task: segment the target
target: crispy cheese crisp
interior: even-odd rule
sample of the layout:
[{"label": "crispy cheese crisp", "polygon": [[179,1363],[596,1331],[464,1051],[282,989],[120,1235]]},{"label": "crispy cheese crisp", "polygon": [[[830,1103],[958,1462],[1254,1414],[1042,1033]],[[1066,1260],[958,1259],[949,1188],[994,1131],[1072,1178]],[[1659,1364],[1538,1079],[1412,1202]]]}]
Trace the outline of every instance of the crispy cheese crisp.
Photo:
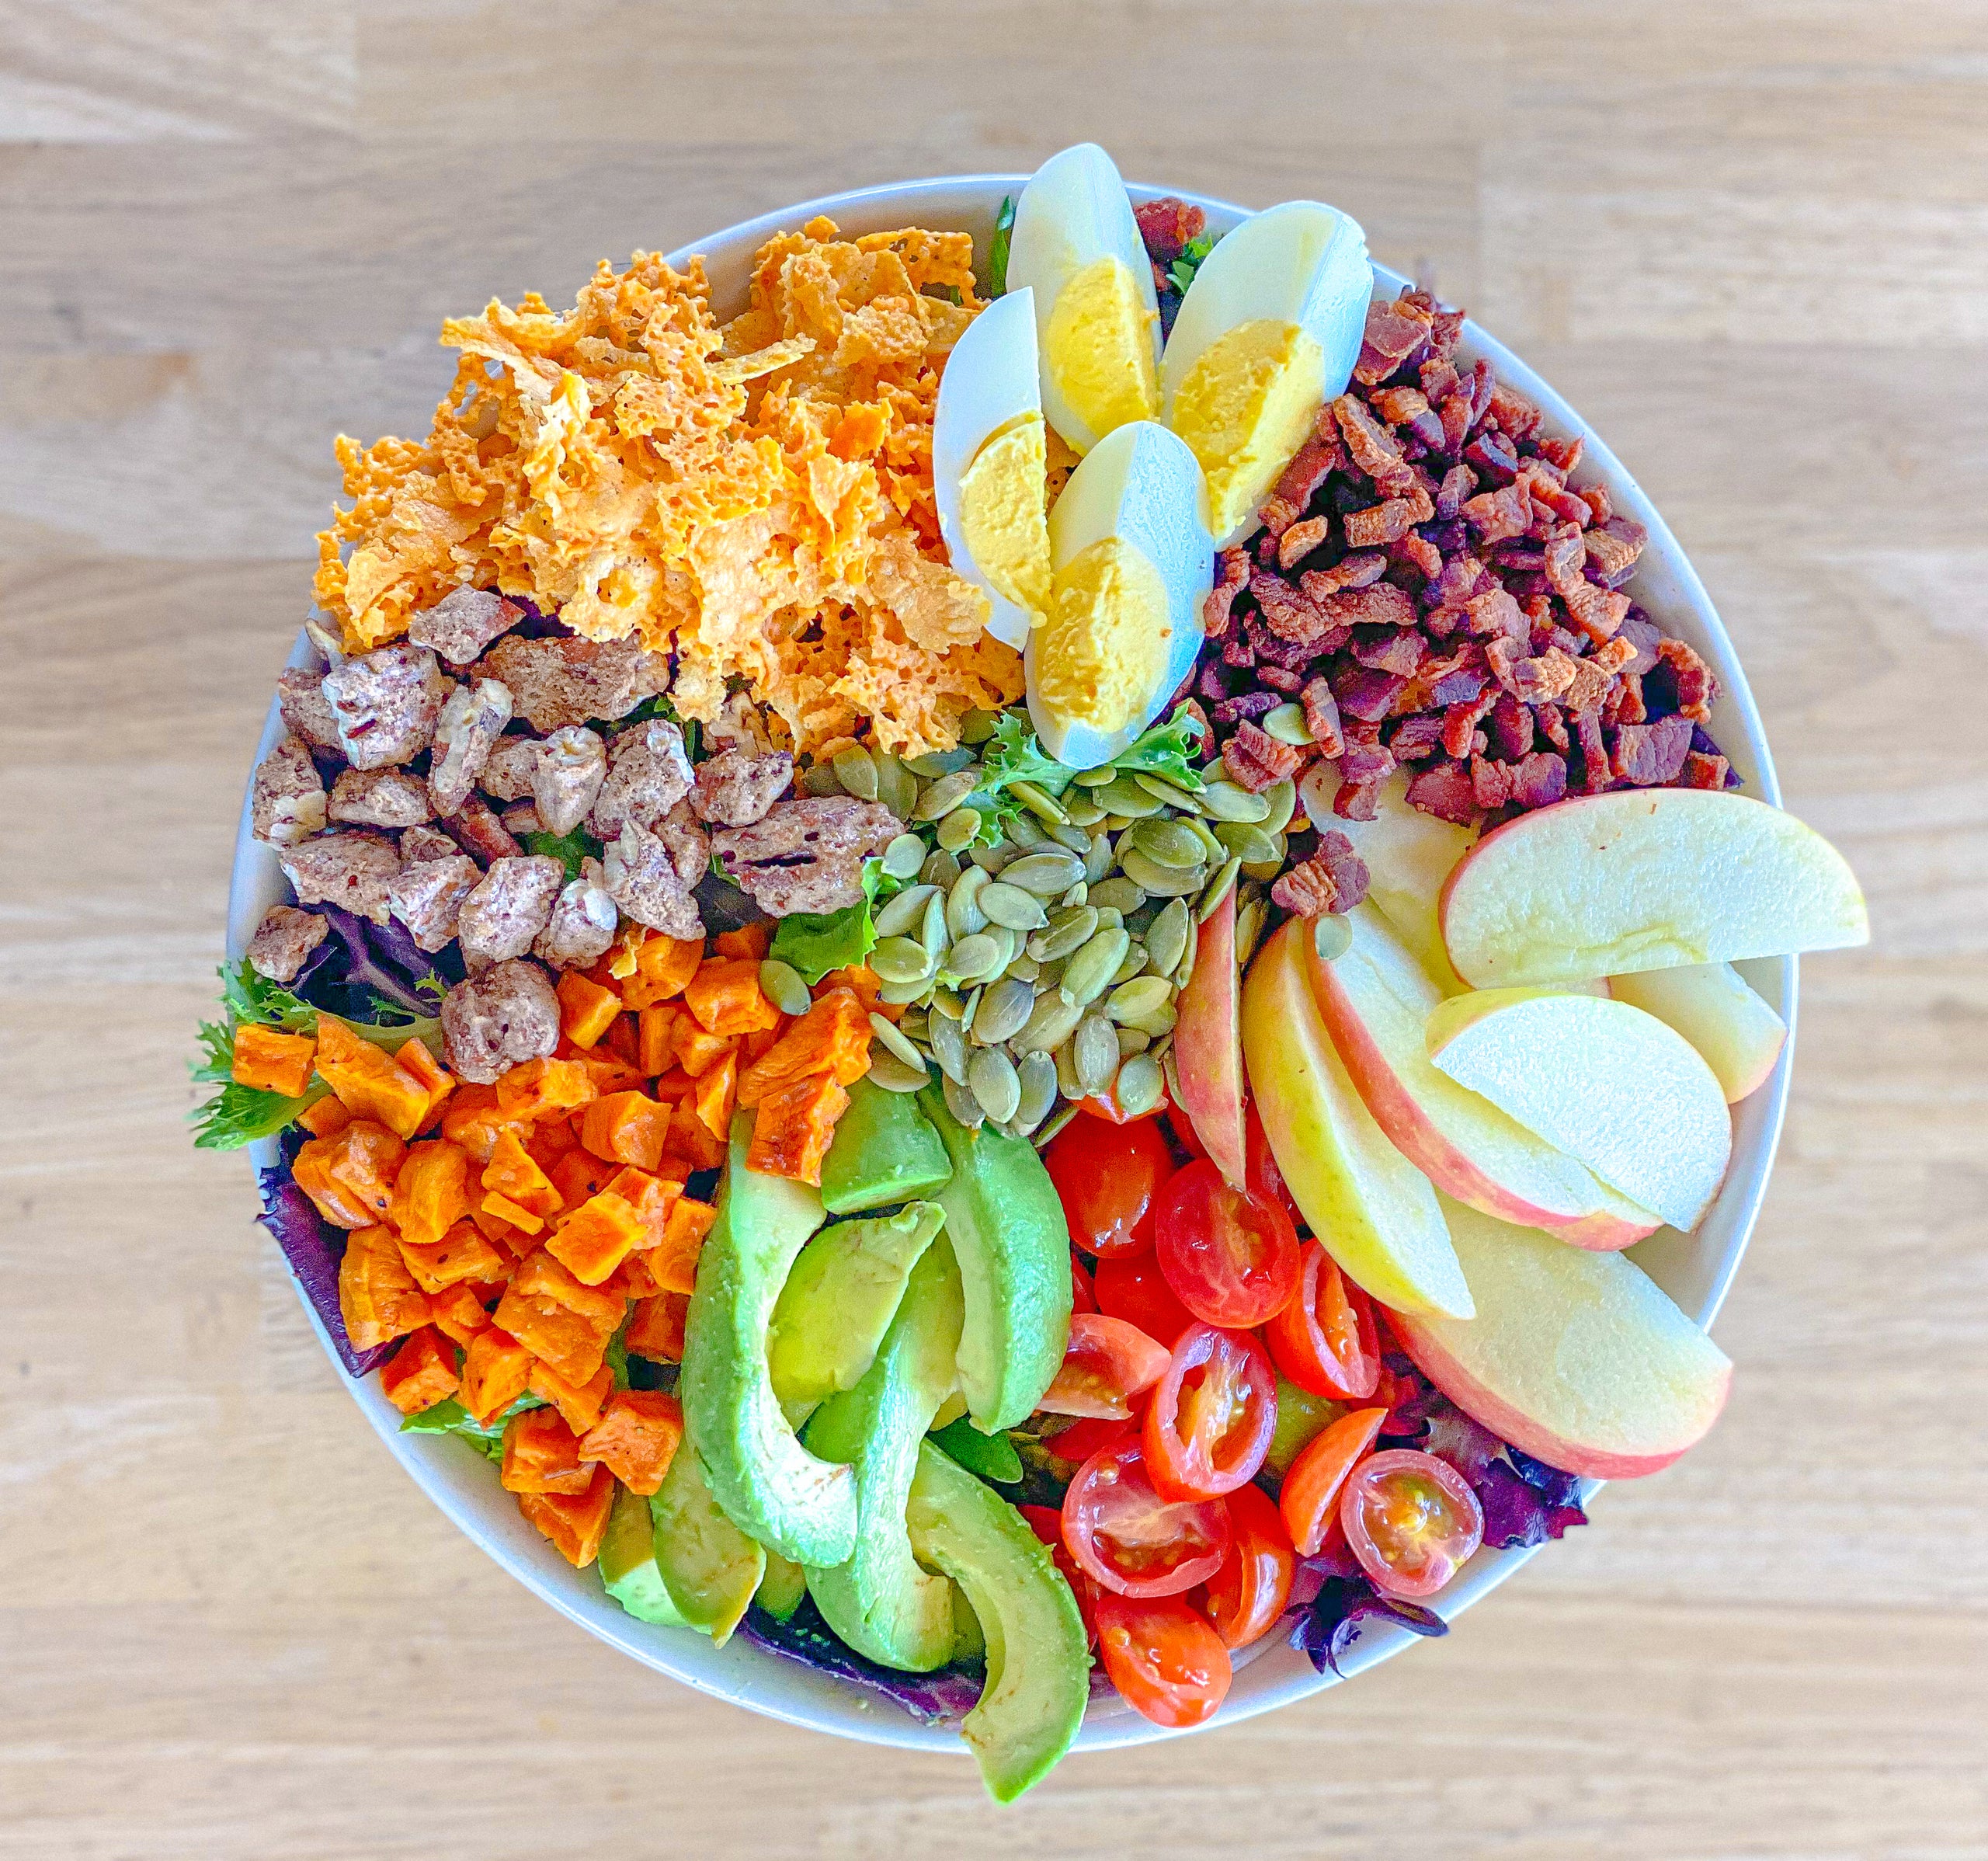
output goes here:
[{"label": "crispy cheese crisp", "polygon": [[355,652],[398,638],[415,614],[459,586],[492,586],[533,603],[586,637],[641,638],[676,656],[673,700],[686,717],[714,718],[732,680],[742,679],[804,751],[871,733],[882,746],[909,755],[952,746],[964,711],[1010,703],[1024,688],[1020,656],[985,633],[986,597],[945,562],[931,489],[931,430],[940,372],[977,311],[968,235],[911,229],[843,241],[830,221],[770,241],[756,257],[746,311],[720,325],[700,261],[683,274],[642,252],[618,274],[603,261],[569,313],[554,314],[537,294],[444,324],[441,340],[461,352],[456,379],[426,440],[336,444],[350,504],[320,536],[316,594]]}]

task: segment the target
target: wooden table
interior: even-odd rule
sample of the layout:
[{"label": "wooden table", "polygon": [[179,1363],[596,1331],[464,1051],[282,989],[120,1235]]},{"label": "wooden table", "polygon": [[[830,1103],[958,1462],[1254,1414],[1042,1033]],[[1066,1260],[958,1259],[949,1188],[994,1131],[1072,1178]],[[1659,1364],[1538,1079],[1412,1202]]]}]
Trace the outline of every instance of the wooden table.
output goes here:
[{"label": "wooden table", "polygon": [[[1060,3],[645,5],[635,0],[5,0],[0,24],[0,1855],[82,1860],[663,1852],[751,1858],[985,1855],[1952,1857],[1988,1855],[1988,18],[1978,3],[1366,0],[1350,5]],[[561,300],[600,256],[676,242],[806,194],[919,172],[1025,167],[1084,137],[1108,143],[1128,173],[1261,203],[1306,192],[1353,210],[1384,259],[1427,272],[1541,367],[1607,434],[1693,552],[1748,663],[1792,805],[1845,848],[1871,892],[1875,946],[1806,965],[1795,1097],[1773,1194],[1720,1331],[1740,1371],[1723,1425],[1674,1471],[1604,1495],[1593,1527],[1549,1551],[1449,1637],[1305,1706],[1185,1743],[1071,1762],[1017,1811],[992,1811],[964,1762],[862,1750],[783,1728],[666,1684],[575,1630],[473,1551],[393,1467],[311,1340],[239,1160],[187,1147],[185,1059],[212,990],[235,811],[269,685],[305,607],[313,532],[335,491],[330,436],[420,430],[447,378],[440,318],[533,286]]]}]

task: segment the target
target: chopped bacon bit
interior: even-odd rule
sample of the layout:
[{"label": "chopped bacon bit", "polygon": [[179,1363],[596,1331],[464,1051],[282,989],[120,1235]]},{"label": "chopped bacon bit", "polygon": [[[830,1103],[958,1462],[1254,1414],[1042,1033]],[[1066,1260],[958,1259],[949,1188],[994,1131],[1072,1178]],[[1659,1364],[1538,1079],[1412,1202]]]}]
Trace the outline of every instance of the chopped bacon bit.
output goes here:
[{"label": "chopped bacon bit", "polygon": [[1331,913],[1338,908],[1337,885],[1324,864],[1315,857],[1293,865],[1280,875],[1271,888],[1272,903],[1296,916],[1309,918]]},{"label": "chopped bacon bit", "polygon": [[1420,632],[1406,628],[1374,632],[1362,638],[1357,635],[1350,649],[1353,657],[1362,666],[1375,670],[1406,676],[1414,674],[1428,656],[1428,645]]},{"label": "chopped bacon bit", "polygon": [[1357,548],[1376,548],[1402,540],[1416,524],[1431,520],[1434,514],[1433,501],[1428,492],[1418,485],[1407,496],[1388,499],[1376,506],[1349,513],[1343,520],[1348,545]]},{"label": "chopped bacon bit", "polygon": [[1635,786],[1667,785],[1675,781],[1682,772],[1691,750],[1692,728],[1690,720],[1679,714],[1649,725],[1628,724],[1618,729],[1612,759],[1613,772],[1620,778]]},{"label": "chopped bacon bit", "polygon": [[1559,700],[1569,711],[1579,714],[1597,710],[1607,696],[1613,680],[1611,673],[1597,666],[1590,658],[1573,659],[1573,677]]},{"label": "chopped bacon bit", "polygon": [[1607,580],[1626,572],[1639,558],[1647,536],[1642,527],[1622,519],[1610,518],[1602,527],[1586,531],[1583,539],[1587,563]]},{"label": "chopped bacon bit", "polygon": [[1530,497],[1515,484],[1470,498],[1461,507],[1460,514],[1479,534],[1485,544],[1525,534],[1533,520]]},{"label": "chopped bacon bit", "polygon": [[1716,698],[1718,689],[1715,679],[1701,657],[1684,642],[1664,637],[1656,645],[1658,659],[1670,670],[1675,684],[1679,713],[1698,724],[1708,721],[1711,703]]},{"label": "chopped bacon bit", "polygon": [[1376,301],[1368,308],[1361,350],[1354,370],[1354,380],[1370,387],[1386,379],[1429,338],[1433,315],[1409,300],[1402,299],[1392,303]]},{"label": "chopped bacon bit", "polygon": [[1288,572],[1299,560],[1325,542],[1329,532],[1330,518],[1322,514],[1300,520],[1285,530],[1277,540],[1277,556],[1280,568]]},{"label": "chopped bacon bit", "polygon": [[1543,415],[1536,405],[1503,383],[1495,383],[1490,389],[1489,414],[1502,430],[1515,440],[1524,439],[1534,433],[1542,423]]},{"label": "chopped bacon bit", "polygon": [[1512,773],[1510,800],[1527,810],[1552,804],[1565,798],[1567,784],[1566,767],[1562,756],[1546,752],[1536,752],[1525,756],[1511,764]]},{"label": "chopped bacon bit", "polygon": [[1583,451],[1584,440],[1579,437],[1541,436],[1537,438],[1538,451],[1564,474],[1569,474],[1578,466]]},{"label": "chopped bacon bit", "polygon": [[1399,675],[1363,668],[1354,668],[1337,674],[1333,680],[1333,689],[1342,715],[1376,723],[1389,714],[1395,699],[1407,681]]},{"label": "chopped bacon bit", "polygon": [[1460,761],[1471,754],[1478,723],[1489,712],[1495,701],[1495,690],[1486,690],[1468,701],[1451,704],[1444,712],[1442,743],[1447,753]]},{"label": "chopped bacon bit", "polygon": [[1187,244],[1203,235],[1206,228],[1205,210],[1173,196],[1165,196],[1134,207],[1134,215],[1142,242],[1150,258],[1159,266],[1166,266],[1179,256]]},{"label": "chopped bacon bit", "polygon": [[1434,503],[1437,517],[1446,521],[1455,517],[1477,486],[1475,475],[1468,466],[1460,463],[1451,468],[1443,478]]},{"label": "chopped bacon bit", "polygon": [[1378,423],[1361,401],[1351,394],[1344,394],[1331,403],[1332,412],[1345,440],[1347,452],[1355,468],[1385,489],[1392,489],[1405,473],[1410,485],[1414,480],[1409,472],[1399,443],[1388,430]]},{"label": "chopped bacon bit", "polygon": [[1500,754],[1507,760],[1515,760],[1531,750],[1535,732],[1531,712],[1507,690],[1498,694],[1489,717],[1492,739]]},{"label": "chopped bacon bit", "polygon": [[1309,681],[1302,688],[1301,700],[1307,728],[1322,756],[1336,760],[1343,752],[1344,743],[1339,708],[1329,681],[1321,676]]},{"label": "chopped bacon bit", "polygon": [[1397,764],[1426,757],[1433,753],[1442,740],[1444,716],[1439,712],[1430,712],[1406,717],[1395,728],[1388,746]]},{"label": "chopped bacon bit", "polygon": [[1239,546],[1222,550],[1218,558],[1218,572],[1213,586],[1204,598],[1202,610],[1203,634],[1209,638],[1220,638],[1228,635],[1232,624],[1231,610],[1236,597],[1246,583],[1249,572],[1249,552]]},{"label": "chopped bacon bit", "polygon": [[1369,745],[1355,743],[1345,745],[1340,760],[1342,780],[1361,784],[1378,784],[1393,772],[1396,765],[1395,757],[1390,748],[1378,743]]},{"label": "chopped bacon bit", "polygon": [[1722,790],[1726,785],[1729,764],[1722,755],[1705,753],[1694,750],[1687,755],[1681,775],[1684,786]]},{"label": "chopped bacon bit", "polygon": [[1558,704],[1546,701],[1536,706],[1533,712],[1538,728],[1555,749],[1564,754],[1570,750],[1570,740],[1566,725],[1564,713]]},{"label": "chopped bacon bit", "polygon": [[1630,604],[1627,597],[1582,579],[1565,598],[1570,619],[1590,640],[1599,642],[1613,637],[1627,615]]},{"label": "chopped bacon bit", "polygon": [[1458,762],[1444,761],[1434,764],[1416,776],[1409,784],[1406,797],[1411,805],[1437,817],[1466,826],[1475,821],[1478,809],[1468,770]]},{"label": "chopped bacon bit", "polygon": [[1358,821],[1371,821],[1378,818],[1378,784],[1343,782],[1334,796],[1333,812],[1340,818]]},{"label": "chopped bacon bit", "polygon": [[1260,793],[1281,781],[1295,777],[1305,759],[1297,749],[1273,739],[1253,722],[1243,722],[1224,748],[1222,761],[1230,778],[1252,793]]},{"label": "chopped bacon bit", "polygon": [[1378,582],[1388,566],[1385,555],[1375,552],[1349,554],[1327,569],[1305,571],[1299,579],[1302,591],[1312,600],[1322,602],[1327,595],[1368,586]]},{"label": "chopped bacon bit", "polygon": [[1346,457],[1335,437],[1322,435],[1307,440],[1282,473],[1260,513],[1264,529],[1274,539],[1302,516],[1316,491],[1333,470],[1343,466]]},{"label": "chopped bacon bit", "polygon": [[1480,754],[1470,758],[1469,771],[1473,795],[1478,807],[1488,812],[1504,806],[1510,800],[1514,777],[1510,765],[1491,760]]},{"label": "chopped bacon bit", "polygon": [[1416,618],[1415,603],[1405,590],[1382,581],[1350,588],[1323,597],[1318,604],[1335,624],[1349,627],[1357,625],[1413,627]]}]

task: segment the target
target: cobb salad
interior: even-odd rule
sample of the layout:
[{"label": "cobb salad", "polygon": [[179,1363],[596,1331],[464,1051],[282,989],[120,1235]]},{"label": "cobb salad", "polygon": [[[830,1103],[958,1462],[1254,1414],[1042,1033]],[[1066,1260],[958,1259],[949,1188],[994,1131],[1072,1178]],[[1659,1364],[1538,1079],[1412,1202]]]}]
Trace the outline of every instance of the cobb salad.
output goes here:
[{"label": "cobb salad", "polygon": [[1103,1693],[1169,1727],[1208,1720],[1246,1651],[1287,1637],[1327,1671],[1373,1620],[1441,1634],[1441,1594],[1479,1547],[1538,1544],[1583,1522],[1583,1481],[1655,1472],[1704,1436],[1725,1400],[1729,1362],[1622,1250],[1705,1218],[1729,1165],[1733,1105],[1771,1073],[1786,1030],[1733,963],[1865,941],[1863,899],[1840,856],[1789,815],[1746,796],[1710,735],[1715,680],[1632,593],[1644,534],[1525,397],[1460,353],[1463,315],[1420,289],[1378,298],[1361,227],[1326,204],[1288,202],[1215,240],[1183,201],[1131,202],[1108,155],[1084,144],[1050,160],[1005,207],[989,247],[944,228],[846,238],[824,219],[766,242],[740,314],[721,321],[700,264],[602,266],[567,313],[533,296],[444,326],[461,360],[426,440],[339,441],[349,500],[321,538],[311,659],[279,680],[282,736],[254,774],[249,819],[290,885],[224,976],[223,1017],[204,1029],[198,1143],[262,1146],[264,1215],[350,1375],[374,1376],[409,1430],[454,1437],[585,1579],[666,1632],[752,1640],[958,1729],[1002,1801],[1046,1775]]}]

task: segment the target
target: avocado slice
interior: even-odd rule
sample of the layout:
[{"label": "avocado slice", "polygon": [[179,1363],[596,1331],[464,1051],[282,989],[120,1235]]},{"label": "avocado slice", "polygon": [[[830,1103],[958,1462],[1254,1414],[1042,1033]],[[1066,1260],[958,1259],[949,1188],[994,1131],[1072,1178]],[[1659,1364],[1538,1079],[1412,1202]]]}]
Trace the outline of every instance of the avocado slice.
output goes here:
[{"label": "avocado slice", "polygon": [[839,1567],[808,1570],[808,1588],[829,1627],[857,1652],[894,1668],[921,1672],[943,1665],[951,1656],[955,1633],[950,1580],[920,1569],[912,1550],[904,1518],[919,1445],[935,1412],[954,1386],[963,1306],[959,1275],[943,1239],[927,1248],[912,1269],[903,1299],[871,1368],[854,1388],[825,1402],[807,1425],[805,1442],[817,1454],[855,1464],[858,1491],[858,1523],[854,1553]]},{"label": "avocado slice", "polygon": [[849,1466],[819,1460],[801,1447],[775,1395],[768,1369],[768,1331],[775,1306],[797,1254],[825,1218],[819,1195],[808,1184],[751,1171],[746,1165],[755,1115],[747,1111],[735,1118],[715,1220],[702,1248],[687,1318],[679,1386],[688,1436],[697,1443],[716,1501],[746,1536],[800,1564],[829,1567],[846,1560],[854,1546],[857,1480]]},{"label": "avocado slice", "polygon": [[790,1619],[807,1594],[804,1567],[776,1553],[766,1553],[764,1574],[752,1599],[756,1605],[782,1622]]},{"label": "avocado slice", "polygon": [[888,1091],[865,1077],[850,1086],[850,1104],[838,1123],[822,1168],[822,1199],[829,1213],[840,1215],[874,1209],[927,1195],[948,1180],[953,1168],[939,1133],[911,1094]]},{"label": "avocado slice", "polygon": [[819,1232],[801,1250],[773,1310],[767,1352],[773,1389],[784,1407],[823,1400],[839,1392],[853,1390],[868,1371],[897,1310],[912,1271],[944,1224],[943,1211],[932,1202],[915,1202],[894,1215],[837,1223]]},{"label": "avocado slice", "polygon": [[669,1601],[686,1624],[711,1634],[715,1645],[723,1646],[743,1616],[764,1575],[766,1557],[761,1546],[743,1534],[721,1508],[712,1492],[701,1457],[688,1439],[679,1445],[652,1506],[654,1562]]},{"label": "avocado slice", "polygon": [[650,1499],[624,1487],[618,1489],[596,1560],[606,1591],[629,1614],[642,1621],[669,1626],[688,1626],[686,1619],[672,1600],[655,1560],[655,1529]]},{"label": "avocado slice", "polygon": [[1076,1600],[1047,1549],[1011,1505],[929,1443],[921,1443],[906,1515],[912,1547],[918,1559],[951,1576],[962,1589],[985,1639],[986,1679],[979,1702],[962,1724],[961,1735],[975,1754],[989,1793],[999,1803],[1010,1802],[1042,1778],[1069,1748],[1081,1724],[1090,1691],[1086,1635]]},{"label": "avocado slice", "polygon": [[974,1424],[989,1435],[1017,1424],[1030,1414],[1065,1356],[1072,1306],[1069,1232],[1060,1198],[1032,1145],[986,1125],[968,1131],[953,1119],[938,1091],[930,1087],[919,1096],[954,1165],[951,1181],[937,1192],[961,1277],[965,1314],[958,1355],[959,1383]]}]

